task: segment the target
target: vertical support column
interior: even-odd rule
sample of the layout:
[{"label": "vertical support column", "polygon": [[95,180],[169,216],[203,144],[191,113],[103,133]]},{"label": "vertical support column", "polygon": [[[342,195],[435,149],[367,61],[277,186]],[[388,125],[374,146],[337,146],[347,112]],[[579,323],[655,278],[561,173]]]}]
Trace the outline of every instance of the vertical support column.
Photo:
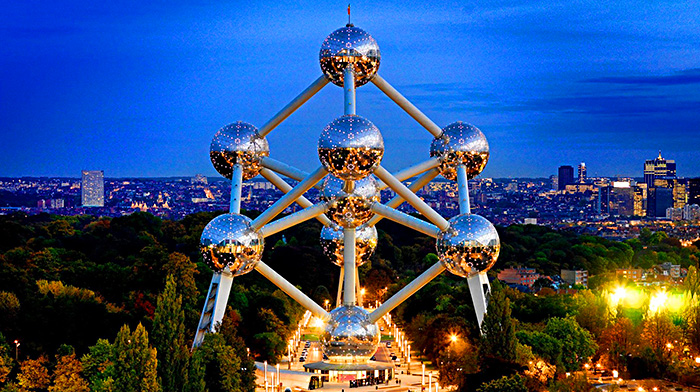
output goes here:
[{"label": "vertical support column", "polygon": [[356,265],[355,272],[355,286],[357,302],[357,305],[361,307],[363,306],[363,296],[361,290],[361,285],[359,279],[359,270],[357,266]]},{"label": "vertical support column", "polygon": [[[216,327],[223,319],[225,312],[232,285],[233,276],[227,269],[222,272],[216,272],[213,274],[202,312],[193,344],[193,348],[198,347],[202,342],[206,333],[216,331]],[[233,170],[231,184],[230,208],[229,213],[240,213],[242,187],[243,177],[243,169],[241,164],[235,164],[232,168]]]},{"label": "vertical support column", "polygon": [[487,309],[488,299],[490,295],[490,285],[486,272],[480,272],[480,273],[467,279],[478,323],[480,327]]},{"label": "vertical support column", "polygon": [[349,115],[356,115],[356,105],[355,82],[355,77],[353,71],[351,67],[347,67],[344,71],[344,79],[343,83],[344,93],[344,114]]},{"label": "vertical support column", "polygon": [[344,280],[343,305],[350,306],[354,306],[356,302],[355,289],[355,272],[356,268],[355,251],[355,240],[356,242],[355,233],[355,228],[344,228]]},{"label": "vertical support column", "polygon": [[241,164],[233,164],[233,170],[231,184],[230,208],[229,213],[240,213],[241,199],[242,190],[243,174],[243,169]]},{"label": "vertical support column", "polygon": [[465,165],[459,165],[457,168],[457,178],[458,186],[459,202],[460,214],[471,214],[470,204],[470,200],[467,174]]}]

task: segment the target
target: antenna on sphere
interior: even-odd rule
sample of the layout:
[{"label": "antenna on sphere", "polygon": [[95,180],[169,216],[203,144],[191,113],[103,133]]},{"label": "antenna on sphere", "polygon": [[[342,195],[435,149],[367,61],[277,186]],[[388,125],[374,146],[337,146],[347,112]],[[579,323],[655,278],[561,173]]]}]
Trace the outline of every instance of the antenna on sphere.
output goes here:
[{"label": "antenna on sphere", "polygon": [[351,6],[352,5],[348,4],[347,12],[348,14],[348,22],[347,27],[353,27],[353,24],[351,22]]}]

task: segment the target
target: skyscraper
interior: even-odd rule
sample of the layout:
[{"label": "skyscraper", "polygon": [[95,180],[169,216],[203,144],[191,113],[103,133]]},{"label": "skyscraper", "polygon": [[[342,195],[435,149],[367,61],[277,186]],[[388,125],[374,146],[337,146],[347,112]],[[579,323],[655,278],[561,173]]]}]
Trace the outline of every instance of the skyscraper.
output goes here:
[{"label": "skyscraper", "polygon": [[578,182],[581,183],[585,183],[587,179],[587,173],[586,166],[585,162],[581,162],[578,166]]},{"label": "skyscraper", "polygon": [[696,178],[688,179],[688,185],[687,189],[688,193],[688,204],[696,204],[700,205],[700,177]]},{"label": "skyscraper", "polygon": [[82,206],[87,207],[104,207],[104,175],[103,171],[88,171],[84,170],[82,173],[81,189],[82,201]]},{"label": "skyscraper", "polygon": [[574,168],[571,166],[560,166],[558,170],[558,190],[565,190],[567,185],[574,183]]},{"label": "skyscraper", "polygon": [[662,158],[660,150],[659,155],[656,159],[650,160],[646,160],[644,166],[644,179],[649,188],[655,187],[655,181],[674,178],[676,177],[676,164],[674,160],[667,160]]}]

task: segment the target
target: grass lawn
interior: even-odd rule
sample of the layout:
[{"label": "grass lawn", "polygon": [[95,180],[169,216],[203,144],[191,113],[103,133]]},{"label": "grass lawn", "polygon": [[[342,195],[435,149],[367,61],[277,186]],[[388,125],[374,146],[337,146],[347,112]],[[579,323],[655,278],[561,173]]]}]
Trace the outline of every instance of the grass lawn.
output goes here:
[{"label": "grass lawn", "polygon": [[319,336],[315,334],[303,334],[301,338],[301,340],[307,341],[305,340],[312,341],[319,341]]}]

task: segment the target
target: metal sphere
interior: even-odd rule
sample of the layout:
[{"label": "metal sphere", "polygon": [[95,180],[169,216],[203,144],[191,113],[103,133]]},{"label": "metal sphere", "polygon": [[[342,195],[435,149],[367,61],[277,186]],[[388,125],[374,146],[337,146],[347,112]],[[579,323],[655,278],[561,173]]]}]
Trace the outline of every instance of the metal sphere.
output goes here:
[{"label": "metal sphere", "polygon": [[450,227],[445,231],[440,233],[437,239],[437,251],[441,262],[451,273],[463,277],[469,277],[481,272],[489,270],[495,263],[498,257],[500,249],[500,239],[494,226],[486,219],[478,215],[470,214],[462,214],[449,219]]},{"label": "metal sphere", "polygon": [[467,175],[468,179],[472,179],[481,173],[488,162],[489,156],[489,146],[485,135],[477,128],[472,125],[459,121],[449,125],[442,130],[442,134],[431,142],[430,157],[438,157],[441,161],[439,168],[441,174],[446,178],[452,180],[456,180],[457,176],[457,167],[462,164],[466,166]]},{"label": "metal sphere", "polygon": [[[344,232],[342,227],[335,225],[322,227],[320,241],[324,254],[335,264],[342,267],[344,264]],[[356,229],[355,263],[358,267],[366,263],[373,253],[377,245],[378,239],[376,227],[363,225]]]},{"label": "metal sphere", "polygon": [[250,272],[260,260],[264,246],[264,240],[260,233],[253,230],[250,225],[251,221],[248,217],[238,214],[229,213],[218,216],[208,223],[203,231],[200,242],[200,251],[206,264],[215,272],[221,272],[227,268],[235,276],[241,275]]},{"label": "metal sphere", "polygon": [[243,168],[243,179],[246,180],[253,178],[258,174],[261,168],[261,158],[269,155],[269,146],[267,140],[259,135],[257,128],[248,123],[242,122],[237,122],[228,125],[220,129],[215,135],[211,143],[210,150],[210,159],[216,170],[223,176],[228,179],[232,178],[232,168],[234,164],[241,164]]},{"label": "metal sphere", "polygon": [[346,182],[333,176],[327,176],[324,181],[320,198],[323,201],[328,203],[329,207],[326,215],[334,222],[342,227],[348,228],[357,227],[368,221],[374,215],[370,208],[372,203],[380,201],[380,195],[379,184],[372,175],[359,180]]},{"label": "metal sphere", "polygon": [[380,162],[384,153],[383,138],[378,128],[368,120],[360,116],[354,115],[345,115],[336,119],[324,128],[318,142],[318,152],[320,160],[326,169],[335,176],[343,180],[359,180],[369,175]]},{"label": "metal sphere", "polygon": [[332,362],[349,362],[354,363],[369,360],[377,351],[381,336],[378,326],[369,321],[369,312],[357,306],[341,306],[330,312],[330,320],[326,322],[325,329],[321,337],[323,351]]},{"label": "metal sphere", "polygon": [[321,47],[319,57],[322,71],[331,82],[339,86],[343,87],[343,70],[351,66],[355,76],[355,86],[359,87],[369,82],[376,73],[380,64],[380,52],[377,42],[365,31],[350,24],[331,33],[324,41]]}]

